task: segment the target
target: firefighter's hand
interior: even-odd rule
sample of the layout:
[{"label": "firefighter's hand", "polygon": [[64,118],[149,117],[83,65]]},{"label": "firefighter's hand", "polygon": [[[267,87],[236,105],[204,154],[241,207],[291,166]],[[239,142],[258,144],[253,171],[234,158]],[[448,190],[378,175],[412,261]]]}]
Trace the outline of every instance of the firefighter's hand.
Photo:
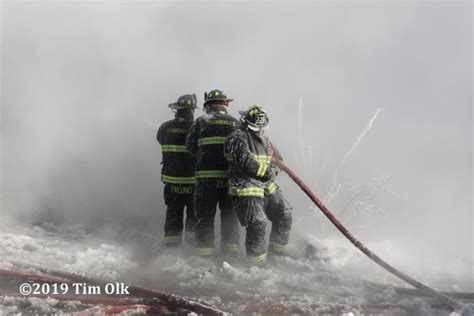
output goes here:
[{"label": "firefighter's hand", "polygon": [[275,153],[273,149],[274,148],[269,148],[268,151],[268,155],[272,158],[270,159],[274,159],[275,155]]},{"label": "firefighter's hand", "polygon": [[273,175],[272,179],[277,178],[275,177],[279,174],[280,170],[276,165],[272,164],[271,163],[270,168],[271,168],[273,173],[274,173],[274,177]]},{"label": "firefighter's hand", "polygon": [[262,177],[264,181],[272,180],[273,179],[278,175],[279,169],[275,166],[272,164],[271,164],[266,171],[264,176]]}]

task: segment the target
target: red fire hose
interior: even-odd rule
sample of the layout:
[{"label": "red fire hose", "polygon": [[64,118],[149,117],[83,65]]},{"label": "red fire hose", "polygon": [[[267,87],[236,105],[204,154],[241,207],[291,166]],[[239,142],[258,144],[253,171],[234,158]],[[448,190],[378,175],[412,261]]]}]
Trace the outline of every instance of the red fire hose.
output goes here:
[{"label": "red fire hose", "polygon": [[432,296],[437,298],[445,303],[455,310],[462,311],[460,310],[465,310],[465,305],[461,303],[420,282],[401,272],[382,259],[366,247],[349,232],[345,227],[330,211],[322,202],[296,174],[285,164],[281,161],[273,157],[272,162],[282,170],[289,175],[292,179],[306,194],[318,207],[324,214],[348,240],[373,261],[394,275],[418,289],[423,291]]},{"label": "red fire hose", "polygon": [[[132,295],[142,297],[156,297],[164,304],[172,307],[188,309],[191,311],[201,314],[212,316],[225,316],[227,313],[208,303],[198,300],[191,299],[151,289],[130,285],[128,287],[128,292]],[[58,280],[69,282],[81,282],[96,285],[103,285],[109,283],[106,281],[96,279],[62,271],[58,271],[31,264],[21,262],[11,261],[9,262],[19,267],[29,268],[33,268],[49,276],[47,277],[43,277],[37,276],[5,270],[0,270],[0,275],[2,274],[25,278],[34,278],[47,282]],[[49,279],[50,275],[54,278]]]}]

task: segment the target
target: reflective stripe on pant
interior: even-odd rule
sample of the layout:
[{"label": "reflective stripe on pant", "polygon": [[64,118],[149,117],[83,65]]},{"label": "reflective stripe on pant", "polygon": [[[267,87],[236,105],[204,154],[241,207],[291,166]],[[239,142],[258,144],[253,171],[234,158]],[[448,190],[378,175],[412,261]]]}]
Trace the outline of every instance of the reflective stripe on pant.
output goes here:
[{"label": "reflective stripe on pant", "polygon": [[210,256],[214,255],[214,248],[212,247],[197,247],[196,246],[195,251],[197,255],[205,257],[206,256]]},{"label": "reflective stripe on pant", "polygon": [[164,228],[165,232],[165,244],[168,246],[176,246],[181,244],[182,238],[184,215],[184,210],[186,207],[186,216],[185,225],[186,235],[193,235],[195,230],[195,219],[193,199],[193,186],[177,185],[165,184],[164,193],[164,199],[167,206],[165,224]]},{"label": "reflective stripe on pant", "polygon": [[266,261],[267,255],[267,253],[263,253],[259,255],[248,255],[247,257],[250,262],[254,264],[258,264]]},{"label": "reflective stripe on pant", "polygon": [[247,255],[251,261],[257,261],[261,259],[266,252],[265,242],[266,222],[267,217],[271,222],[272,228],[270,236],[269,252],[272,254],[282,254],[286,253],[292,221],[291,207],[284,199],[279,188],[271,195],[266,195],[262,198],[252,196],[244,197],[239,197],[233,196],[233,203],[241,225],[246,227],[246,240],[245,242]]},{"label": "reflective stripe on pant", "polygon": [[222,250],[227,253],[238,253],[240,250],[240,245],[237,243],[223,242],[222,245]]},{"label": "reflective stripe on pant", "polygon": [[239,229],[237,217],[232,207],[231,200],[227,193],[226,179],[199,179],[196,185],[195,192],[196,222],[196,253],[199,255],[210,255],[208,249],[214,249],[214,241],[215,237],[214,230],[214,219],[218,204],[221,211],[220,215],[221,221],[221,239],[223,251],[235,249],[237,247],[226,247],[227,244],[239,245]]}]

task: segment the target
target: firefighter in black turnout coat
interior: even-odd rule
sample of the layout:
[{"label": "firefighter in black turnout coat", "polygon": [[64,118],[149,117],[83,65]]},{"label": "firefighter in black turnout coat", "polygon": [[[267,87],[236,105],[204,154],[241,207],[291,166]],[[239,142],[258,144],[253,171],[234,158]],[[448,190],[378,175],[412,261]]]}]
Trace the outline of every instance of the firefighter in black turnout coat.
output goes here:
[{"label": "firefighter in black turnout coat", "polygon": [[224,148],[226,158],[230,161],[229,178],[229,193],[232,197],[234,208],[238,216],[241,225],[246,227],[246,238],[245,242],[247,258],[253,263],[259,263],[266,260],[267,254],[265,244],[266,222],[267,217],[271,222],[272,226],[268,251],[270,255],[285,255],[288,250],[289,233],[291,228],[292,220],[291,208],[283,197],[281,192],[274,180],[279,170],[271,163],[272,155],[281,160],[281,156],[263,132],[268,128],[269,120],[265,110],[258,106],[252,106],[246,111],[240,112],[242,116],[242,125],[227,138]]},{"label": "firefighter in black turnout coat", "polygon": [[180,96],[175,103],[168,104],[175,113],[175,118],[162,124],[159,129],[157,135],[157,140],[161,144],[162,154],[162,169],[161,180],[165,184],[164,191],[164,199],[167,206],[165,226],[165,244],[169,247],[180,246],[182,241],[183,221],[184,210],[186,207],[185,234],[185,239],[188,244],[194,245],[195,219],[193,199],[193,194],[195,183],[195,161],[193,157],[187,150],[185,144],[187,134],[194,120],[194,111],[196,107],[196,95],[194,94]]},{"label": "firefighter in black turnout coat", "polygon": [[204,110],[206,114],[197,118],[188,135],[186,143],[188,150],[196,156],[196,186],[195,193],[196,225],[196,253],[201,256],[214,256],[214,220],[217,205],[219,203],[221,223],[221,249],[225,254],[236,255],[239,251],[239,231],[238,220],[231,204],[231,200],[227,193],[228,163],[223,154],[223,149],[225,138],[238,127],[238,120],[227,114],[226,108],[233,99],[228,99],[225,93],[220,90],[213,90],[204,95]]}]

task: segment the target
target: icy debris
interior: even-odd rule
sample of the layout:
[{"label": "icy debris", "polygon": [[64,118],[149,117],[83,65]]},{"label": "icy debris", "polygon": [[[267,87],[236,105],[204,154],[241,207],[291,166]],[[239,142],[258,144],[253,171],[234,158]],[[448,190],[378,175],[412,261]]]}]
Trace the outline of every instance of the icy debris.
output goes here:
[{"label": "icy debris", "polygon": [[79,309],[84,305],[78,302],[69,301],[69,302],[58,301],[58,300],[51,298],[42,299],[38,298],[33,298],[4,296],[0,296],[0,315],[8,315],[13,313],[36,314],[55,314],[69,311],[73,311]]},{"label": "icy debris", "polygon": [[[130,250],[123,246],[87,234],[81,229],[59,229],[55,231],[28,225],[19,225],[15,227],[4,227],[0,222],[0,268],[15,269],[8,260],[25,261],[50,268],[109,279],[115,279],[180,295],[198,298],[229,311],[236,311],[243,306],[251,304],[273,304],[278,303],[303,305],[318,304],[354,304],[395,302],[405,304],[410,308],[409,312],[395,310],[383,311],[384,315],[436,315],[425,300],[408,298],[404,301],[398,301],[391,285],[370,293],[364,285],[368,281],[379,281],[379,283],[390,284],[394,282],[394,278],[372,264],[345,240],[309,240],[310,250],[298,257],[283,257],[269,258],[268,264],[259,266],[249,266],[243,258],[217,258],[208,259],[195,256],[182,256],[179,251],[167,251],[160,253],[154,258],[142,263],[135,262]],[[79,302],[60,302],[10,298],[1,298],[0,303],[0,313],[17,313],[29,310],[35,313],[59,313],[79,307]],[[391,243],[381,241],[370,246],[383,256],[391,254],[396,250]],[[345,312],[359,315],[355,309]]]},{"label": "icy debris", "polygon": [[452,290],[455,292],[462,292],[462,289],[457,285],[452,285]]},{"label": "icy debris", "polygon": [[224,270],[228,270],[232,269],[232,267],[228,262],[224,261],[223,262],[222,266]]},{"label": "icy debris", "polygon": [[7,268],[12,268],[8,260],[30,263],[58,270],[65,270],[69,272],[112,280],[117,278],[126,271],[135,266],[129,250],[121,246],[106,242],[101,242],[93,236],[85,235],[83,230],[76,228],[70,230],[57,228],[57,232],[48,231],[41,227],[28,225],[17,225],[12,227],[0,226],[0,262],[0,267]]}]

